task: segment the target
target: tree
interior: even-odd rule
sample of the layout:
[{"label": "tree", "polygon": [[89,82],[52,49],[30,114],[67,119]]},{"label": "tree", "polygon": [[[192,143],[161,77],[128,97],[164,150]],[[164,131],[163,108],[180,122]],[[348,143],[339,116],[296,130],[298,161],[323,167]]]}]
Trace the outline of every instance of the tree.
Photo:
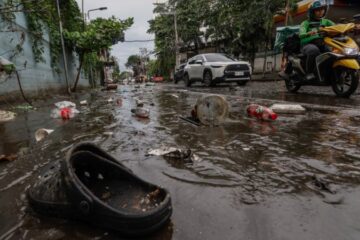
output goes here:
[{"label": "tree", "polygon": [[138,76],[140,74],[141,68],[140,70],[141,64],[141,57],[138,55],[133,55],[129,56],[126,64],[124,65],[128,68],[132,69],[134,76]]},{"label": "tree", "polygon": [[84,59],[84,55],[89,53],[98,52],[102,49],[107,49],[111,46],[115,44],[123,38],[124,31],[131,27],[133,23],[133,18],[129,18],[125,20],[120,20],[114,17],[112,17],[107,19],[99,18],[90,22],[85,31],[81,32],[77,31],[72,32],[66,31],[64,33],[65,38],[74,48],[80,57],[80,64],[77,76],[72,90],[75,91]]},{"label": "tree", "polygon": [[[155,48],[158,64],[162,71],[168,71],[173,68],[175,62],[174,29],[172,16],[165,15],[161,15],[162,12],[176,11],[179,25],[179,36],[182,47],[187,48],[191,46],[195,49],[195,55],[198,49],[203,44],[202,39],[206,39],[211,42],[217,42],[221,41],[225,43],[225,47],[224,51],[237,57],[240,53],[248,58],[253,62],[256,52],[265,45],[272,27],[272,20],[273,16],[277,11],[285,6],[285,0],[260,0],[256,1],[250,0],[214,0],[210,1],[206,0],[170,0],[168,5],[158,5],[154,10],[154,14],[160,14],[154,19],[149,21],[150,25],[148,32],[155,34]],[[206,31],[201,31],[202,27],[205,27]]]}]

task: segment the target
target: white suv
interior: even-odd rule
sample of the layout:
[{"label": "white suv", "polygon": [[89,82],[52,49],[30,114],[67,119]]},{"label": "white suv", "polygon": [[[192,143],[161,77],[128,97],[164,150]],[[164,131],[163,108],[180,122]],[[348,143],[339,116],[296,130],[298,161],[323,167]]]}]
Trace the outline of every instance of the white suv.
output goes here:
[{"label": "white suv", "polygon": [[233,59],[222,54],[214,53],[207,54],[203,54],[197,55],[192,58],[188,60],[187,64],[184,69],[184,79],[185,85],[189,87],[193,82],[197,81],[201,81],[207,86],[213,86],[218,83],[227,82],[235,82],[239,85],[245,85],[251,78],[252,71],[250,63],[245,61],[237,61]]}]

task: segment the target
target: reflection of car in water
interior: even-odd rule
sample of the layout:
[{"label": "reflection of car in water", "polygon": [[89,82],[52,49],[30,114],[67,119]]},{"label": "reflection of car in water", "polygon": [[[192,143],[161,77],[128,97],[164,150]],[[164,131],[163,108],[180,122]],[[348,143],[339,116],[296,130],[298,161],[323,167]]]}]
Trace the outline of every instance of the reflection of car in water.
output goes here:
[{"label": "reflection of car in water", "polygon": [[184,69],[184,79],[185,85],[189,87],[192,83],[196,81],[200,81],[207,86],[213,86],[219,83],[226,83],[235,82],[239,85],[244,85],[251,79],[252,69],[250,63],[246,61],[238,61],[227,56],[222,54],[214,53],[208,54],[201,54],[194,57],[188,60],[187,64]]},{"label": "reflection of car in water", "polygon": [[178,82],[183,80],[184,74],[184,69],[186,65],[186,63],[182,64],[176,69],[176,71],[174,77],[174,83],[177,84]]}]

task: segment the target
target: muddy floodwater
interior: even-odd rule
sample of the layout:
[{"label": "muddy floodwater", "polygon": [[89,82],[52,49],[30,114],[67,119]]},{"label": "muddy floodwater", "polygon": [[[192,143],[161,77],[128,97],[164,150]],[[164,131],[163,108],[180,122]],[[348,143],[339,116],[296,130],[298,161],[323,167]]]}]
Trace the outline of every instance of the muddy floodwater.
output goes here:
[{"label": "muddy floodwater", "polygon": [[[48,163],[61,161],[72,146],[82,141],[94,142],[114,156],[141,177],[151,182],[162,186],[169,190],[172,199],[173,211],[171,222],[160,231],[145,239],[230,239],[278,240],[296,239],[359,240],[360,233],[360,98],[358,93],[350,99],[339,99],[325,90],[306,89],[295,95],[286,93],[281,82],[252,83],[245,87],[226,86],[211,89],[197,86],[187,90],[180,85],[122,86],[115,92],[96,92],[79,94],[72,100],[78,104],[79,115],[68,121],[49,118],[53,103],[63,100],[60,96],[35,103],[39,108],[30,111],[16,110],[17,118],[13,121],[0,124],[0,155],[18,154],[18,160],[0,162],[0,239],[124,239],[116,233],[97,228],[78,222],[48,218],[37,215],[28,206],[25,191],[35,180]],[[188,116],[197,99],[204,94],[221,94],[227,99],[231,108],[229,121],[218,127],[197,126],[178,118]],[[307,110],[305,114],[295,115],[283,114],[274,122],[262,122],[245,116],[246,106],[251,103],[267,104],[296,102],[303,103]],[[149,150],[162,147],[173,147],[190,150],[197,156],[192,163],[147,154]],[[150,112],[150,119],[135,118],[130,111],[135,105],[135,98],[141,98]],[[34,132],[40,128],[47,128],[56,130],[40,143],[35,143]],[[87,100],[88,106],[79,106],[80,100]],[[1,110],[11,110],[9,105],[3,104]]]}]

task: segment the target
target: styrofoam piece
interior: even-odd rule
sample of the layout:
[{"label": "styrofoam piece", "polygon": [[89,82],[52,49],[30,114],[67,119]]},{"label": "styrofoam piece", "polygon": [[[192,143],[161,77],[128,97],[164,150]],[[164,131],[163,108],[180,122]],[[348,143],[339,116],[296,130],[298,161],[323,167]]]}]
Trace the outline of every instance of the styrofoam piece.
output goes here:
[{"label": "styrofoam piece", "polygon": [[306,112],[306,109],[300,105],[298,104],[275,104],[270,107],[275,113],[292,114],[302,114]]}]

